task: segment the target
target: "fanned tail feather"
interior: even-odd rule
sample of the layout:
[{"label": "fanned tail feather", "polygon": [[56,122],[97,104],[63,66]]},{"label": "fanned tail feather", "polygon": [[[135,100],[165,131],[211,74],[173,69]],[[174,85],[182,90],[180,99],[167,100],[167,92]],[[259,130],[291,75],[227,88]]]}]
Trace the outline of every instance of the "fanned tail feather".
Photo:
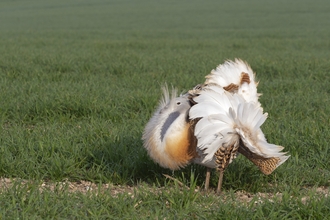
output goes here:
[{"label": "fanned tail feather", "polygon": [[240,137],[241,145],[239,151],[256,165],[258,166],[261,171],[265,174],[269,174],[290,157],[284,154],[287,152],[281,152],[284,148],[280,146],[273,144],[268,143],[265,138],[263,133],[260,128],[260,127],[265,121],[267,117],[267,113],[263,114],[262,108],[255,103],[251,102],[250,103],[244,102],[238,105],[237,110],[237,116],[233,119],[236,125],[240,125],[235,128]]},{"label": "fanned tail feather", "polygon": [[219,147],[238,141],[238,136],[235,131],[234,126],[234,121],[229,118],[229,109],[233,106],[237,106],[243,99],[237,95],[233,95],[223,89],[217,85],[213,85],[209,86],[205,86],[194,99],[197,104],[191,107],[189,114],[191,120],[200,119],[195,126],[195,135],[198,141],[197,148],[205,153],[203,161],[205,163],[213,159],[215,153]]},{"label": "fanned tail feather", "polygon": [[[240,142],[239,151],[250,160],[259,167],[262,172],[266,174],[270,173],[289,158],[284,151],[282,153],[283,147],[268,143],[267,142],[260,127],[265,121],[267,117],[267,113],[264,114],[260,104],[255,102],[247,102],[238,94],[233,94],[227,91],[219,90],[219,85],[210,85],[202,89],[194,99],[197,104],[191,107],[189,115],[191,120],[199,119],[195,127],[195,135],[198,141],[197,148],[205,154],[202,162],[208,162],[212,160],[216,151],[222,146],[228,146],[233,143]],[[221,92],[216,92],[216,90]]]}]

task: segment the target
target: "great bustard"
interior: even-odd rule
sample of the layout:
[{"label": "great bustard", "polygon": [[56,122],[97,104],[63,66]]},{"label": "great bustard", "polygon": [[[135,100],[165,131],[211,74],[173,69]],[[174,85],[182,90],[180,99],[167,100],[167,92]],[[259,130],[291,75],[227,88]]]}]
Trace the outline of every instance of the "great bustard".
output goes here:
[{"label": "great bustard", "polygon": [[220,172],[217,193],[220,193],[224,171],[237,155],[238,151],[255,164],[266,175],[270,174],[280,165],[288,159],[285,152],[281,152],[283,147],[268,143],[260,127],[266,121],[267,113],[263,114],[263,110],[258,100],[257,85],[254,74],[249,65],[238,58],[234,61],[227,61],[207,75],[205,83],[197,86],[184,95],[177,96],[177,91],[173,88],[171,96],[167,86],[163,87],[163,96],[158,108],[146,126],[143,135],[144,146],[153,160],[166,168],[177,170],[193,162],[207,167],[207,171],[205,183],[205,189],[209,189],[210,169],[215,168]]}]

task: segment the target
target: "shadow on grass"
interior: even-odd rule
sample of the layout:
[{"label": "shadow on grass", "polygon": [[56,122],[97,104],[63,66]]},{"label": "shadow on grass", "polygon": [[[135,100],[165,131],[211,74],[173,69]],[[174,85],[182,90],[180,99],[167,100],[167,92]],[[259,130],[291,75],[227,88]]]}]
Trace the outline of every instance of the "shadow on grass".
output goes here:
[{"label": "shadow on grass", "polygon": [[104,144],[98,146],[94,146],[88,156],[87,161],[91,167],[98,167],[107,180],[117,184],[135,184],[141,181],[152,181],[162,177],[162,173],[171,173],[170,171],[162,168],[154,163],[149,157],[143,146],[142,140],[141,140],[139,135],[131,135],[123,134],[116,137],[115,140],[105,140]]},{"label": "shadow on grass", "polygon": [[[116,184],[127,184],[132,185],[137,184],[142,181],[152,184],[162,186],[166,185],[169,181],[163,174],[170,176],[189,186],[189,182],[191,175],[195,175],[197,186],[204,187],[206,169],[205,167],[193,164],[177,171],[173,171],[161,167],[152,161],[143,147],[143,143],[139,135],[127,135],[124,134],[114,140],[108,140],[102,145],[93,148],[87,160],[90,165],[95,167],[99,167],[100,172],[105,176],[106,180]],[[240,156],[229,166],[225,173],[223,187],[224,190],[242,190],[254,192],[258,191],[270,181],[271,182],[277,177],[263,175],[253,164]],[[218,173],[213,169],[210,184],[211,188],[216,188],[218,179]]]}]

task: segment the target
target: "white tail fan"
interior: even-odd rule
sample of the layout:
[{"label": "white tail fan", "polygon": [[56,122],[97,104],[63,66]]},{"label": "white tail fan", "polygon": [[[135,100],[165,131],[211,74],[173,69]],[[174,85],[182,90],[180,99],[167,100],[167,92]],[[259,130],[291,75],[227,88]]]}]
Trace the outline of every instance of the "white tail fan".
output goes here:
[{"label": "white tail fan", "polygon": [[197,104],[191,107],[190,112],[190,119],[199,119],[195,127],[195,135],[198,141],[197,146],[205,155],[203,162],[207,162],[214,159],[215,152],[222,146],[227,146],[233,143],[241,143],[242,147],[247,154],[242,153],[246,156],[253,162],[249,156],[249,155],[255,159],[262,160],[266,158],[276,158],[276,168],[286,160],[287,160],[289,156],[285,156],[286,153],[279,151],[283,150],[283,147],[267,143],[263,133],[260,128],[267,118],[267,113],[263,114],[263,110],[257,102],[248,102],[242,98],[239,94],[235,94],[219,89],[220,87],[216,85],[210,85],[205,87],[204,87],[194,99]]}]

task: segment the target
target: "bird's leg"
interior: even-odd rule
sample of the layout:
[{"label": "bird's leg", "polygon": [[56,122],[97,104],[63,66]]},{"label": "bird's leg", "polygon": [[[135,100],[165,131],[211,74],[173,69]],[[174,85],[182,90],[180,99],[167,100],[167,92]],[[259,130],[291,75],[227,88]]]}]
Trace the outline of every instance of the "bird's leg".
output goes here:
[{"label": "bird's leg", "polygon": [[211,168],[207,167],[206,175],[205,184],[205,191],[208,191],[209,187],[210,178]]},{"label": "bird's leg", "polygon": [[216,152],[215,154],[216,160],[217,169],[219,172],[219,177],[217,190],[217,194],[220,194],[222,185],[224,172],[227,167],[232,160],[235,156],[238,149],[238,144],[234,144],[226,147],[225,146],[221,146]]},{"label": "bird's leg", "polygon": [[219,194],[221,194],[221,190],[223,178],[224,171],[225,170],[221,169],[219,171],[219,177],[217,189],[216,193]]}]

